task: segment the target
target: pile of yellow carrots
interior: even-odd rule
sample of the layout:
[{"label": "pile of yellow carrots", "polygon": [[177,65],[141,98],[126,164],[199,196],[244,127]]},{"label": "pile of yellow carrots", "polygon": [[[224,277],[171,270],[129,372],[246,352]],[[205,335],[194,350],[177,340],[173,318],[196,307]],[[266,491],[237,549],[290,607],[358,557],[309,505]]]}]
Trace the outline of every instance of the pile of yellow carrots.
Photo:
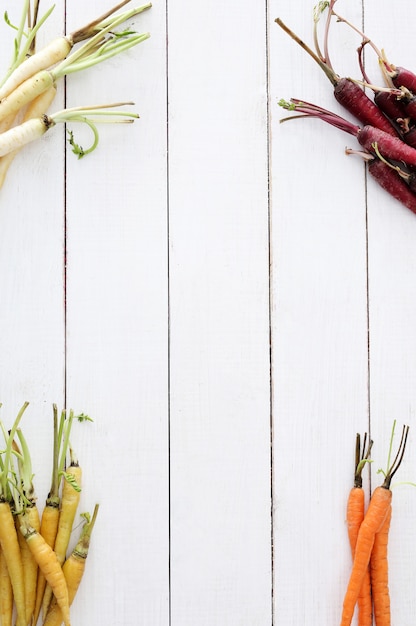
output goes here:
[{"label": "pile of yellow carrots", "polygon": [[366,446],[366,436],[362,447],[359,433],[356,438],[354,485],[349,494],[347,506],[347,527],[353,562],[348,584],[344,599],[341,622],[341,626],[347,626],[351,624],[356,607],[358,608],[358,626],[372,626],[374,617],[376,626],[390,626],[391,622],[390,597],[388,582],[388,539],[392,510],[392,499],[391,482],[403,459],[409,428],[404,425],[400,443],[394,460],[390,463],[391,451],[391,443],[387,467],[382,485],[376,487],[371,496],[367,510],[365,512],[365,495],[362,483],[362,469],[369,462],[372,443],[371,439]]},{"label": "pile of yellow carrots", "polygon": [[138,117],[138,113],[115,109],[133,102],[106,103],[96,106],[84,106],[47,113],[56,96],[58,82],[65,76],[90,68],[140,43],[149,37],[149,33],[139,34],[128,28],[128,20],[151,7],[151,3],[116,13],[131,0],[123,0],[96,19],[68,35],[51,38],[50,43],[40,50],[36,51],[36,37],[40,28],[44,26],[54,7],[49,8],[43,16],[39,17],[39,0],[33,0],[33,8],[30,0],[23,0],[22,14],[18,25],[13,25],[6,12],[6,23],[16,31],[11,62],[0,82],[0,187],[2,186],[11,163],[19,150],[28,143],[37,139],[58,123],[75,122],[87,124],[92,131],[93,139],[91,146],[85,149],[75,143],[72,130],[69,141],[79,158],[95,149],[98,142],[97,123],[112,121],[131,123]]},{"label": "pile of yellow carrots", "polygon": [[72,410],[68,415],[63,410],[59,419],[57,407],[53,405],[53,463],[51,487],[41,515],[38,508],[33,482],[32,464],[28,445],[19,424],[28,403],[24,403],[9,432],[0,422],[5,439],[5,448],[0,459],[0,626],[36,626],[40,617],[44,626],[70,626],[70,608],[83,577],[92,532],[98,511],[98,504],[91,515],[82,512],[83,522],[75,547],[71,549],[70,542],[80,498],[82,471],[70,443],[70,432],[74,420],[83,421],[91,419],[83,414],[75,416]]}]

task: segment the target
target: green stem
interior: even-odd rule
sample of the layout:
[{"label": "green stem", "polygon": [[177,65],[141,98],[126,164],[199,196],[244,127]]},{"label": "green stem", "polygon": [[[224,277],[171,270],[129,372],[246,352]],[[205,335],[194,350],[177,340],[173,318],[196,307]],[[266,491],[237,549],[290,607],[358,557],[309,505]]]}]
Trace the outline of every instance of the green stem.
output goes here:
[{"label": "green stem", "polygon": [[[96,44],[101,44],[104,40],[103,36],[136,14],[137,8],[125,12],[110,20],[108,24],[93,36],[84,44],[74,51],[53,70],[53,74],[56,79],[70,72],[77,71],[76,69],[67,70],[72,65],[74,65],[91,50],[95,48]],[[138,43],[144,39],[139,40],[134,43]],[[143,38],[146,38],[150,35],[148,34]],[[79,69],[84,69],[84,65]]]},{"label": "green stem", "polygon": [[[141,6],[127,12],[125,12],[129,14],[125,21],[138,14],[152,7],[152,3],[148,3],[146,4]],[[113,18],[109,17],[107,19],[103,19],[95,26],[96,30],[102,29],[106,28]]]},{"label": "green stem", "polygon": [[15,39],[13,58],[7,71],[0,82],[1,87],[13,72],[25,59],[33,50],[34,46],[35,38],[41,26],[43,25],[54,9],[55,5],[54,5],[44,14],[40,20],[36,19],[26,38],[25,44],[22,48],[22,40],[24,32],[24,27],[29,9],[29,2],[26,1],[22,13],[21,22],[18,28],[18,33]]},{"label": "green stem", "polygon": [[89,515],[85,514],[83,515],[87,520],[82,529],[80,537],[78,541],[73,550],[72,554],[81,558],[87,558],[88,554],[91,536],[97,516],[99,508],[99,504],[96,504],[94,510],[92,518],[90,520]]},{"label": "green stem", "polygon": [[[100,30],[105,29],[109,24],[113,24],[114,19],[113,14],[131,0],[124,0],[117,5],[92,22],[85,26],[70,34],[69,39],[74,43],[78,43],[91,37]],[[129,18],[142,12],[152,7],[152,3],[150,3],[134,8],[134,13],[129,10]]]},{"label": "green stem", "polygon": [[20,22],[15,40],[15,50],[20,52],[21,43],[25,30],[25,24],[29,13],[30,7],[30,0],[24,0],[21,16]]},{"label": "green stem", "polygon": [[20,52],[18,57],[16,60],[15,67],[19,65],[24,61],[27,56],[33,54],[34,51],[35,39],[38,32],[41,27],[52,13],[55,7],[55,4],[46,11],[46,13],[39,19],[41,20],[36,20],[30,30],[26,39],[25,44]]},{"label": "green stem", "polygon": [[4,499],[7,492],[9,470],[11,463],[12,444],[20,421],[29,403],[25,402],[19,412],[14,422],[6,441],[6,448],[4,458],[4,466],[3,471],[1,477],[1,491],[0,496]]},{"label": "green stem", "polygon": [[59,481],[66,464],[66,459],[67,453],[69,446],[69,439],[73,421],[74,417],[74,413],[72,409],[70,412],[69,417],[64,421],[62,431],[62,435],[60,441],[61,448],[60,449],[60,457],[58,467],[58,479]]},{"label": "green stem", "polygon": [[[150,32],[138,35],[134,34],[122,39],[115,38],[115,44],[112,39],[111,45],[107,42],[103,43],[99,49],[90,54],[84,54],[80,59],[75,62],[69,63],[64,62],[51,72],[56,80],[63,76],[87,69],[113,57],[137,45],[150,37]],[[67,59],[71,60],[70,55]]]},{"label": "green stem", "polygon": [[20,428],[18,428],[16,432],[21,446],[22,453],[22,457],[19,463],[20,482],[21,482],[24,494],[27,500],[32,503],[34,502],[34,494],[35,492],[33,482],[33,476],[31,456],[28,444]]},{"label": "green stem", "polygon": [[116,107],[133,103],[128,102],[94,106],[90,107],[77,107],[70,109],[65,109],[56,113],[46,117],[46,124],[48,128],[58,123],[77,122],[86,124],[91,130],[93,134],[93,141],[91,145],[88,149],[84,149],[75,142],[72,131],[68,130],[69,142],[72,147],[73,152],[80,158],[96,149],[99,141],[99,133],[96,124],[101,123],[131,123],[140,116],[136,113],[121,111],[113,111],[107,110]]},{"label": "green stem", "polygon": [[59,505],[60,500],[59,491],[59,474],[58,470],[59,460],[59,441],[60,443],[58,424],[58,411],[55,403],[53,406],[53,462],[51,483],[51,487],[46,500],[46,506],[54,506]]}]

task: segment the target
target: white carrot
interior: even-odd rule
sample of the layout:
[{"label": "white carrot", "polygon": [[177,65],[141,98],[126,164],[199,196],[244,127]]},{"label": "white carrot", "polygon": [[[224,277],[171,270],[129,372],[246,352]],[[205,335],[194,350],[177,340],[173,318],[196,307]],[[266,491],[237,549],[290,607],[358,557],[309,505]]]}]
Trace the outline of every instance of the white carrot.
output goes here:
[{"label": "white carrot", "polygon": [[131,0],[124,0],[118,4],[97,19],[67,36],[58,37],[52,41],[45,47],[27,58],[19,64],[3,83],[0,88],[0,101],[7,97],[19,86],[24,82],[43,70],[51,68],[60,62],[66,59],[75,44],[92,37],[97,41],[103,35],[133,16],[151,7],[150,3],[125,12],[110,20],[106,19],[113,13]]},{"label": "white carrot", "polygon": [[[34,118],[39,118],[48,109],[55,97],[56,93],[56,89],[54,86],[41,94],[30,103],[26,109],[23,117],[23,121],[27,121]],[[0,158],[0,190],[4,184],[5,179],[10,166],[19,151],[19,148],[17,148],[1,157]]]},{"label": "white carrot", "polygon": [[[7,117],[16,113],[40,94],[53,86],[58,79],[67,74],[83,70],[106,60],[136,45],[149,37],[149,33],[139,34],[129,33],[124,37],[115,36],[107,40],[102,40],[102,30],[82,46],[72,55],[60,63],[55,68],[48,70],[41,70],[23,82],[6,97],[0,101],[0,123]],[[112,25],[108,25],[104,30],[110,29]]]},{"label": "white carrot", "polygon": [[120,118],[119,122],[131,123],[138,118],[138,114],[129,112],[117,111],[108,111],[108,109],[134,103],[116,103],[107,105],[100,105],[92,107],[65,109],[54,114],[30,119],[0,134],[0,158],[8,154],[43,136],[47,131],[58,123],[73,122],[79,122],[87,124],[92,130],[94,135],[94,143],[90,149],[77,153],[81,156],[95,149],[98,143],[98,132],[95,125],[100,122],[105,122],[114,121],[114,118]]},{"label": "white carrot", "polygon": [[69,40],[65,37],[61,37],[54,40],[40,51],[29,57],[18,66],[8,78],[0,89],[0,100],[2,100],[15,90],[19,85],[32,76],[43,69],[51,67],[66,57],[70,51],[72,47]]}]

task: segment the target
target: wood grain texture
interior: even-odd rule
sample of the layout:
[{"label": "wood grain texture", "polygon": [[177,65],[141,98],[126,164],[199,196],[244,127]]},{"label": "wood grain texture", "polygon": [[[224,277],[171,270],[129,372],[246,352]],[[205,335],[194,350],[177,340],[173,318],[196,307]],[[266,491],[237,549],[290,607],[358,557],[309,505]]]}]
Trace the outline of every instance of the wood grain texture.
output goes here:
[{"label": "wood grain texture", "polygon": [[[344,520],[346,496],[352,480],[354,433],[370,430],[374,441],[372,475],[373,487],[381,481],[376,469],[385,468],[392,421],[413,423],[414,372],[412,314],[415,302],[412,275],[415,216],[377,188],[373,180],[366,180],[361,162],[344,154],[345,146],[356,147],[349,137],[315,120],[300,120],[279,125],[277,120],[285,114],[274,105],[279,98],[295,97],[319,104],[351,119],[333,99],[330,84],[315,63],[282,32],[270,37],[271,65],[273,312],[274,482],[275,622],[285,624],[313,623],[332,624],[338,620],[350,564]],[[412,604],[406,601],[415,578],[412,569],[414,506],[412,488],[404,485],[394,489],[395,506],[391,540],[391,586],[393,623],[412,624]],[[411,67],[413,46],[402,30],[400,38],[395,36],[395,20],[400,21],[389,3],[362,2],[337,3],[337,10],[358,26],[362,26],[379,47],[384,47],[390,60]],[[330,47],[332,63],[339,74],[357,76],[356,53],[360,38],[343,24],[334,24]],[[312,14],[304,2],[305,12],[294,6],[281,6],[279,16],[307,42],[312,43]],[[382,82],[373,51],[367,50],[366,67],[374,84]],[[412,439],[410,435],[408,455],[399,473],[403,481],[412,475]],[[289,459],[287,449],[291,446],[294,454]]]},{"label": "wood grain texture", "polygon": [[[335,129],[326,127],[318,120],[299,120],[278,124],[285,112],[276,105],[280,98],[297,97],[340,112],[332,94],[332,86],[318,66],[272,21],[270,37],[271,67],[279,66],[271,75],[273,311],[274,487],[275,620],[277,624],[309,623],[311,614],[312,623],[337,624],[350,563],[344,520],[347,490],[352,486],[355,432],[368,430],[367,361],[366,213],[363,166],[359,161],[345,156],[344,149],[349,139]],[[312,11],[304,2],[305,10],[300,12],[293,4],[282,7],[279,17],[307,42],[312,43]],[[335,59],[351,48],[352,38],[348,31],[333,44],[335,69],[341,72]],[[354,21],[360,18],[361,1],[349,5],[349,17]]]},{"label": "wood grain texture", "polygon": [[266,624],[271,622],[270,478],[270,449],[268,265],[268,192],[266,24],[265,4],[244,8],[237,2],[201,9],[185,1],[169,5],[169,232],[170,254],[171,541],[171,587],[172,625],[197,623],[208,625]]},{"label": "wood grain texture", "polygon": [[[131,27],[152,36],[132,51],[60,83],[53,109],[127,100],[140,117],[132,126],[104,125],[96,152],[79,161],[72,153],[62,126],[20,153],[1,192],[0,231],[0,397],[2,417],[8,426],[25,400],[31,401],[23,422],[33,454],[38,499],[42,505],[50,480],[52,403],[88,413],[95,422],[75,425],[71,441],[84,467],[83,511],[101,503],[85,577],[72,611],[72,625],[110,623],[126,626],[315,626],[332,626],[338,622],[351,562],[344,516],[347,496],[353,480],[355,434],[368,431],[374,439],[371,485],[379,484],[378,468],[385,466],[393,419],[410,424],[409,450],[396,481],[414,481],[414,443],[416,347],[413,325],[416,217],[377,188],[358,157],[345,155],[345,146],[356,147],[353,138],[314,119],[279,123],[285,112],[277,105],[280,98],[298,97],[346,115],[333,98],[331,85],[317,65],[274,22],[278,16],[312,45],[312,3],[231,2],[217,5],[164,0],[132,20]],[[416,508],[412,486],[394,485],[391,537],[391,599],[394,624],[414,625],[414,524]],[[400,3],[400,13],[386,0],[338,0],[337,10],[365,30],[395,63],[413,67],[414,47],[411,27],[415,10],[409,0]],[[73,30],[110,7],[108,0],[93,0],[87,3],[58,3],[38,41]],[[338,74],[356,76],[359,36],[343,24],[334,24],[330,41],[331,60]],[[13,32],[3,25],[0,47],[4,70],[10,57]],[[365,66],[375,82],[380,79],[376,59],[368,47]],[[92,138],[88,129],[72,124],[76,140],[85,147]],[[15,22],[19,10],[2,4]]]}]

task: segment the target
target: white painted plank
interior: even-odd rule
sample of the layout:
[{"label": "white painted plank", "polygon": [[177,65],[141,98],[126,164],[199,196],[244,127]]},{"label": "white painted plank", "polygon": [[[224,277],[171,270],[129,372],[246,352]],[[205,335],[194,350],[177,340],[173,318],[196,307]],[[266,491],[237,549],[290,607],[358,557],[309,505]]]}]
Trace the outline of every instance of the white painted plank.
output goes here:
[{"label": "white painted plank", "polygon": [[170,4],[168,25],[169,43],[169,157],[171,389],[171,586],[172,626],[200,625],[267,624],[271,622],[269,335],[268,312],[268,227],[265,5],[250,6],[235,2],[212,6],[177,2]]},{"label": "white painted plank", "polygon": [[[0,320],[0,350],[2,361],[0,377],[0,401],[4,404],[1,413],[5,423],[9,428],[24,401],[29,401],[30,405],[21,424],[31,447],[38,495],[41,507],[50,485],[52,427],[52,402],[62,404],[64,395],[64,322],[63,277],[64,258],[63,201],[63,138],[58,131],[29,146],[16,157],[10,168],[4,185],[0,192],[0,289],[1,297]],[[0,46],[2,63],[1,73],[5,72],[12,57],[14,31],[3,22],[1,26]],[[46,30],[54,35],[62,32],[63,8],[56,7],[45,30],[39,34],[38,44],[40,48],[48,37]],[[20,18],[21,2],[8,8],[10,20],[16,24]],[[58,95],[57,102],[62,102],[62,98]]]},{"label": "white painted plank", "polygon": [[[87,578],[73,611],[73,623],[105,621],[131,626],[168,624],[168,460],[167,307],[166,156],[165,5],[159,2],[151,10],[135,19],[132,25],[136,30],[152,32],[150,39],[121,57],[83,74],[71,76],[67,83],[68,106],[132,100],[141,117],[133,126],[103,126],[97,151],[79,162],[68,149],[67,174],[67,392],[68,406],[90,412],[96,423],[76,432],[74,443],[85,466],[84,507],[91,508],[98,499],[101,507]],[[67,22],[76,25],[86,21],[85,7],[71,4],[68,8]],[[108,3],[101,0],[87,5],[91,16],[104,11]],[[77,128],[77,139],[88,142],[90,135]]]},{"label": "white painted plank", "polygon": [[[312,44],[312,3],[303,2],[301,11],[298,3],[287,3],[271,16],[270,34],[271,118],[271,171],[273,323],[274,489],[274,623],[287,625],[308,624],[332,625],[340,620],[342,600],[350,568],[350,558],[345,521],[346,498],[352,485],[355,435],[368,429],[367,396],[366,216],[363,167],[359,161],[344,154],[345,145],[354,145],[354,139],[316,120],[298,120],[279,125],[279,119],[287,114],[276,105],[280,98],[297,97],[346,115],[333,99],[331,84],[313,60],[272,21],[279,17],[305,41]],[[354,71],[356,60],[354,38],[343,26],[337,25],[330,47],[334,67],[342,76]],[[361,21],[361,1],[343,7],[353,21]]]},{"label": "white painted plank", "polygon": [[[83,587],[74,608],[73,622],[111,620],[117,623],[173,626],[271,623],[270,446],[266,32],[265,8],[231,3],[216,8],[170,2],[166,37],[166,6],[163,2],[135,21],[135,27],[151,30],[153,37],[123,59],[68,80],[67,105],[132,98],[142,118],[129,128],[104,127],[97,153],[78,162],[69,151],[64,187],[63,129],[56,129],[17,160],[2,194],[0,265],[0,350],[3,357],[0,393],[8,423],[24,399],[32,401],[26,420],[41,499],[49,481],[51,401],[55,401],[91,413],[96,422],[75,428],[73,443],[85,467],[84,510],[100,500],[101,510]],[[392,420],[414,422],[414,216],[367,181],[368,215],[364,170],[359,160],[343,154],[353,139],[312,119],[279,125],[278,98],[297,96],[341,112],[321,71],[274,23],[278,8],[269,7],[272,270],[272,314],[274,482],[274,620],[275,624],[337,624],[350,565],[344,518],[346,497],[352,482],[354,433],[368,429],[369,405],[374,446],[373,486],[379,479],[374,470],[384,465]],[[394,622],[413,624],[414,502],[412,487],[396,486],[391,545],[391,582]],[[403,3],[400,16],[391,13],[391,3],[364,1],[365,26],[394,61],[412,66],[411,2]],[[356,36],[338,24],[331,44],[337,71],[356,74]],[[312,2],[279,6],[280,16],[310,42]],[[96,0],[85,6],[67,6],[68,31],[107,8],[105,0]],[[408,454],[397,480],[413,480],[412,429]],[[362,2],[337,7],[357,24],[362,22]],[[64,14],[57,8],[50,26],[62,31]],[[65,225],[67,229],[67,292],[63,280]],[[77,128],[77,136],[84,145],[91,136]],[[64,294],[67,302],[67,335],[64,331]],[[62,91],[55,106],[62,106]]]},{"label": "white painted plank", "polygon": [[[394,418],[399,434],[403,423],[410,424],[408,449],[402,466],[393,482],[414,481],[415,426],[416,334],[413,321],[416,301],[414,274],[416,266],[416,216],[388,197],[369,179],[368,191],[369,223],[369,276],[371,385],[370,390],[372,431],[375,442],[374,454],[377,459],[377,466],[385,468],[390,434]],[[393,518],[390,536],[389,566],[393,623],[409,625],[414,622],[414,602],[413,589],[415,557],[414,524],[416,501],[413,486],[393,486]],[[365,29],[378,46],[383,47],[391,63],[404,66],[416,72],[412,27],[416,13],[413,3],[404,3],[399,14],[389,2],[381,2],[377,8],[368,1],[365,13]],[[368,65],[375,63],[374,55],[368,50]],[[376,67],[372,75],[381,82]]]}]

